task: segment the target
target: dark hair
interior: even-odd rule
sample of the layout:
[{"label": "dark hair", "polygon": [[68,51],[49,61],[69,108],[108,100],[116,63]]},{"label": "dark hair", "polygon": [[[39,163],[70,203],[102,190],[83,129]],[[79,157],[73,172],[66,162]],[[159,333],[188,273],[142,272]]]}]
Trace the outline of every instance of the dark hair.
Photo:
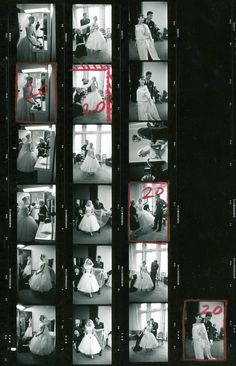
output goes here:
[{"label": "dark hair", "polygon": [[151,14],[153,15],[153,12],[152,11],[148,11],[147,14],[147,16]]},{"label": "dark hair", "polygon": [[74,103],[81,103],[81,99],[86,96],[84,95],[86,94],[82,93],[78,94],[80,93],[76,93],[74,96]]},{"label": "dark hair", "polygon": [[146,73],[146,77],[148,75],[152,75],[152,72],[148,71]]},{"label": "dark hair", "polygon": [[207,316],[212,317],[212,313],[211,312],[207,312],[205,315],[207,318]]},{"label": "dark hair", "polygon": [[100,320],[99,316],[95,316],[95,320],[96,319]]},{"label": "dark hair", "polygon": [[195,319],[197,317],[201,317],[201,314],[200,313],[196,313],[195,315]]},{"label": "dark hair", "polygon": [[99,256],[98,254],[97,258],[101,258],[100,254]]},{"label": "dark hair", "polygon": [[137,19],[142,18],[140,17],[144,17],[142,13],[140,13],[137,15]]}]

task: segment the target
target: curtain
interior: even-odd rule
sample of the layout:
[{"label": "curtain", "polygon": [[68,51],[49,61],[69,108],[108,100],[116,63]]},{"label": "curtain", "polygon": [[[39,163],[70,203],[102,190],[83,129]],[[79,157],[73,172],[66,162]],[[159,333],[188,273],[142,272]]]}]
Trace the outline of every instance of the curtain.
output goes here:
[{"label": "curtain", "polygon": [[136,250],[136,245],[134,244],[130,244],[129,247],[129,269],[132,270],[136,269],[137,265]]},{"label": "curtain", "polygon": [[131,331],[134,330],[140,330],[142,329],[140,316],[141,304],[130,304],[129,309],[129,328]]},{"label": "curtain", "polygon": [[105,323],[104,324],[105,331],[106,335],[112,330],[112,319],[111,306],[98,306],[98,309],[97,314],[99,317],[101,322]]}]

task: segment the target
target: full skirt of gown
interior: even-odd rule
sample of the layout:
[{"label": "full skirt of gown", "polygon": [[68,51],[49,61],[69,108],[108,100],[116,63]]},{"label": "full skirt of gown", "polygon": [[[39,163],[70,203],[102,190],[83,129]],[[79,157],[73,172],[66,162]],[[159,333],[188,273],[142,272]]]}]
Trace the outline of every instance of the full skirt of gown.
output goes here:
[{"label": "full skirt of gown", "polygon": [[41,273],[37,274],[37,272],[35,272],[29,281],[29,285],[32,290],[43,293],[43,292],[47,292],[51,290],[52,288],[52,282],[50,272],[46,270],[47,271],[43,270]]},{"label": "full skirt of gown", "polygon": [[31,121],[31,112],[32,104],[28,102],[27,102],[25,98],[22,97],[18,100],[17,105],[17,120],[20,121]]},{"label": "full skirt of gown", "polygon": [[18,214],[17,223],[17,241],[19,242],[23,241],[24,242],[28,242],[34,240],[38,229],[38,226],[34,219],[30,216],[26,217]]},{"label": "full skirt of gown", "polygon": [[35,164],[36,164],[37,158],[36,154],[33,152],[27,151],[23,153],[20,152],[17,159],[17,170],[23,172],[33,172]]},{"label": "full skirt of gown", "polygon": [[154,216],[152,214],[145,210],[141,210],[143,211],[138,211],[138,219],[140,227],[142,230],[146,229],[150,227],[154,224]]},{"label": "full skirt of gown", "polygon": [[32,353],[36,355],[43,356],[50,355],[54,350],[54,341],[48,330],[45,330],[42,334],[38,336],[39,337],[34,336],[29,345],[29,348]]},{"label": "full skirt of gown", "polygon": [[86,355],[91,355],[98,354],[101,350],[101,348],[97,339],[94,335],[90,334],[86,334],[82,340],[78,348],[80,352]]},{"label": "full skirt of gown", "polygon": [[140,342],[140,347],[144,348],[145,349],[153,349],[158,347],[158,343],[155,337],[151,332],[147,332],[146,334],[145,332]]},{"label": "full skirt of gown", "polygon": [[99,230],[100,228],[100,227],[96,218],[95,215],[87,215],[85,214],[79,225],[79,229],[82,231],[92,233],[90,232],[95,232]]},{"label": "full skirt of gown", "polygon": [[26,277],[31,276],[31,271],[32,269],[31,264],[27,264],[24,269],[23,273],[23,277]]},{"label": "full skirt of gown", "polygon": [[88,105],[88,110],[91,111],[96,111],[96,109],[99,103],[102,102],[102,98],[98,91],[96,89],[95,91],[89,92],[86,96],[84,101],[85,102],[83,103]]},{"label": "full skirt of gown", "polygon": [[97,159],[95,158],[89,157],[91,156],[87,155],[84,161],[81,166],[81,170],[86,173],[96,173],[100,166]]},{"label": "full skirt of gown", "polygon": [[138,120],[141,121],[157,121],[161,120],[155,104],[154,101],[143,101],[137,103],[138,109]]},{"label": "full skirt of gown", "polygon": [[25,332],[23,337],[26,339],[27,338],[32,338],[32,327],[30,326],[31,327],[27,327],[26,332]]},{"label": "full skirt of gown", "polygon": [[104,37],[100,31],[99,30],[91,33],[88,38],[86,44],[87,49],[93,50],[96,51],[100,51],[104,50],[106,46],[106,42]]},{"label": "full skirt of gown", "polygon": [[[33,59],[33,44],[29,41],[27,37],[23,37],[25,38],[22,38],[17,47],[17,57],[18,61],[37,61]],[[36,39],[35,41],[37,42]]]},{"label": "full skirt of gown", "polygon": [[99,286],[97,281],[94,275],[90,273],[84,273],[79,282],[77,287],[79,291],[87,293],[91,293],[98,292],[99,290]]},{"label": "full skirt of gown", "polygon": [[151,290],[153,287],[154,286],[150,276],[148,273],[144,272],[142,272],[142,278],[141,275],[138,276],[133,286],[139,290]]}]

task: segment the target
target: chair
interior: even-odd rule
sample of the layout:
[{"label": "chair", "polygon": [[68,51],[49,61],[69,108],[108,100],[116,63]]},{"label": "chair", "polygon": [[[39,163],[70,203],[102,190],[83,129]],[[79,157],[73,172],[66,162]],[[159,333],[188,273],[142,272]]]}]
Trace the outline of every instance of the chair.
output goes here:
[{"label": "chair", "polygon": [[163,332],[159,332],[157,336],[157,340],[159,344],[160,343],[162,346],[164,343],[164,336]]},{"label": "chair", "polygon": [[166,273],[165,272],[161,272],[161,276],[160,274],[161,278],[161,281],[164,282],[164,278],[166,277]]},{"label": "chair", "polygon": [[100,166],[101,168],[102,166],[101,155],[100,154],[96,154],[96,159],[97,159]]}]

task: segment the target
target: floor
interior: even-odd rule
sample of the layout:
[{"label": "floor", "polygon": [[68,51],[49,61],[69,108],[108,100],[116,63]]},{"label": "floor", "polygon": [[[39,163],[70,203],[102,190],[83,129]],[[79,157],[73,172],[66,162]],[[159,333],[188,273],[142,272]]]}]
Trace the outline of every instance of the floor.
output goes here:
[{"label": "floor", "polygon": [[157,348],[152,351],[148,351],[142,350],[138,352],[135,352],[131,349],[135,346],[135,341],[130,341],[129,348],[130,346],[129,353],[129,361],[132,362],[168,362],[168,343],[165,341],[163,345],[161,345]]},{"label": "floor", "polygon": [[96,293],[94,293],[92,298],[90,298],[88,294],[83,293],[79,292],[73,292],[73,304],[87,304],[91,305],[98,304],[111,304],[112,300],[112,290],[111,288],[104,285],[100,291],[100,295]]},{"label": "floor", "polygon": [[28,183],[32,184],[36,184],[38,181],[38,175],[37,171],[32,172],[28,173],[25,173],[17,171],[17,182],[20,184]]},{"label": "floor", "polygon": [[[73,57],[73,61],[75,64],[80,63],[93,63],[95,64],[100,63],[98,64],[105,63],[111,63],[112,59],[111,53],[112,43],[111,39],[108,39],[106,43],[106,48],[104,51],[96,52],[92,52],[91,50],[87,50],[87,56],[86,56],[79,58],[79,59],[74,56]],[[73,50],[75,50],[75,40],[73,43]]]},{"label": "floor", "polygon": [[47,356],[38,356],[34,355],[29,351],[30,352],[17,353],[17,359],[18,363],[23,364],[31,365],[36,364],[36,365],[39,364],[44,365],[55,364],[56,360],[56,352],[54,351],[51,355]]},{"label": "floor", "polygon": [[88,184],[92,183],[101,184],[99,183],[111,184],[112,182],[112,167],[102,164],[102,168],[97,171],[95,175],[89,175],[81,170],[80,168],[80,164],[74,164],[73,167],[73,182],[76,183],[84,183]]},{"label": "floor", "polygon": [[162,224],[162,228],[161,232],[157,232],[156,230],[152,230],[152,228],[151,227],[148,231],[142,232],[139,228],[134,234],[133,232],[130,236],[130,240],[137,242],[144,242],[142,243],[149,242],[158,242],[167,241],[168,239],[167,231],[167,227],[163,225]]},{"label": "floor", "polygon": [[[222,340],[218,341],[214,341],[213,346],[211,346],[211,352],[212,356],[218,359],[223,359],[224,357],[224,341]],[[193,349],[192,342],[191,340],[187,340],[186,343],[186,358],[193,359],[195,358]]]},{"label": "floor", "polygon": [[[137,103],[130,101],[129,104],[129,120],[132,121],[138,121],[138,112]],[[158,104],[160,103],[156,104],[157,109],[160,117],[163,121],[168,119],[168,103],[166,103]]]},{"label": "floor", "polygon": [[161,282],[158,282],[158,284],[153,291],[147,291],[149,292],[141,291],[129,292],[129,300],[132,302],[167,302],[168,300],[168,286]]},{"label": "floor", "polygon": [[97,355],[94,355],[94,359],[91,359],[90,357],[80,353],[76,353],[75,349],[74,351],[73,349],[73,364],[77,365],[80,364],[87,364],[85,365],[92,364],[90,365],[97,364],[104,364],[106,365],[111,364],[112,358],[112,351],[110,347],[106,346],[106,347],[103,351],[101,356]]},{"label": "floor", "polygon": [[[167,60],[168,58],[168,41],[166,40],[162,41],[155,42],[155,47],[160,60]],[[136,46],[135,47],[135,42],[134,40],[130,40],[129,43],[129,59],[132,60],[139,60],[139,58]]]},{"label": "floor", "polygon": [[24,289],[18,291],[18,295],[19,301],[25,304],[44,305],[55,304],[56,290],[54,289],[46,293],[42,294],[39,293],[31,290],[32,289]]},{"label": "floor", "polygon": [[111,244],[112,242],[112,230],[111,226],[108,224],[101,228],[101,233],[96,232],[92,238],[89,233],[81,232],[82,231],[77,231],[75,227],[73,230],[73,240],[74,244]]},{"label": "floor", "polygon": [[110,123],[112,122],[107,120],[107,115],[106,108],[101,112],[90,112],[89,114],[82,116],[78,116],[73,119],[73,124],[79,124],[83,123],[88,124],[103,124]]}]

